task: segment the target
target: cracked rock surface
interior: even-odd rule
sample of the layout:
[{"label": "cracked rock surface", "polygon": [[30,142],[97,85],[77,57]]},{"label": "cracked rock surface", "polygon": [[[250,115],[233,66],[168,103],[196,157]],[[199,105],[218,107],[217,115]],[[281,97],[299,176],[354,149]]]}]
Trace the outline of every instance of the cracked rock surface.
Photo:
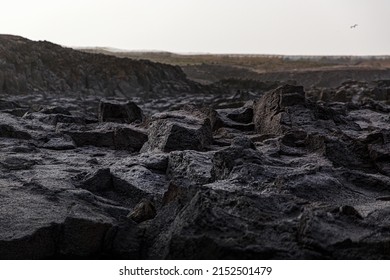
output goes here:
[{"label": "cracked rock surface", "polygon": [[[5,259],[390,259],[390,80],[382,80],[367,82],[349,81],[333,88],[305,88],[300,85],[239,80],[204,86],[188,79],[179,67],[139,60],[122,59],[104,55],[83,53],[47,42],[33,42],[23,38],[9,35],[0,35],[0,258]],[[250,90],[239,88],[250,82]]]},{"label": "cracked rock surface", "polygon": [[157,99],[152,103],[135,98],[131,100],[62,97],[60,104],[56,96],[2,94],[0,101],[0,256],[4,259],[92,258],[105,259],[388,259],[390,236],[390,107],[380,94],[380,99],[362,98],[361,88],[348,84],[348,99],[342,101],[324,100],[315,89],[307,90],[298,86],[285,85],[237,104],[237,99],[229,104],[229,96],[222,96],[223,108],[217,106],[218,100],[204,95],[203,104],[199,104],[199,96],[188,97],[186,106],[179,106],[181,97],[164,98],[162,102],[171,106],[156,109]]}]

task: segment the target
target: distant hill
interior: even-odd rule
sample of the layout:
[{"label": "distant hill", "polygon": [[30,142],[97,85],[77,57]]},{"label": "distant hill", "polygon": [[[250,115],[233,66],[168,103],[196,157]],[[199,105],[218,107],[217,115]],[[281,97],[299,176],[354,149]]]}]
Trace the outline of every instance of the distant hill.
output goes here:
[{"label": "distant hill", "polygon": [[221,80],[232,79],[247,79],[263,81],[285,81],[294,80],[298,83],[307,86],[337,86],[347,80],[353,79],[365,81],[370,81],[378,79],[390,79],[390,56],[296,56],[244,54],[178,54],[166,52],[156,52],[112,50],[108,48],[85,48],[80,50],[91,53],[101,53],[134,59],[145,59],[157,62],[180,66],[190,79],[205,84],[213,83]]},{"label": "distant hill", "polygon": [[249,54],[182,54],[160,51],[129,51],[105,47],[94,47],[92,48],[77,48],[75,49],[90,53],[100,53],[135,59],[147,59],[156,62],[182,66],[207,64],[220,65],[228,65],[240,67],[244,67],[261,72],[318,68],[325,67],[325,68],[342,66],[347,67],[379,67],[390,68],[390,56],[309,56],[287,55],[271,55]]},{"label": "distant hill", "polygon": [[121,58],[100,54],[87,53],[64,47],[45,41],[32,41],[21,37],[9,35],[0,35],[0,93],[21,94],[35,92],[70,94],[90,94],[110,96],[129,96],[149,94],[167,94],[199,91],[199,85],[187,79],[185,74],[180,67],[143,60],[134,60],[127,58]]}]

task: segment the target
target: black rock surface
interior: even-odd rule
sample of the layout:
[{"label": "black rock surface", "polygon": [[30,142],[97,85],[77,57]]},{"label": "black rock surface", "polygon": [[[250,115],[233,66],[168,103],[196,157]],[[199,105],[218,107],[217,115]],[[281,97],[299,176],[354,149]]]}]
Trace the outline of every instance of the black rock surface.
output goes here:
[{"label": "black rock surface", "polygon": [[161,95],[201,91],[200,86],[188,80],[182,70],[178,67],[141,60],[122,59],[107,55],[86,53],[67,48],[45,41],[31,41],[21,37],[9,35],[0,35],[0,93],[16,94],[33,92],[52,93],[63,95],[75,94],[80,95],[92,95],[126,97],[136,96],[140,94]]},{"label": "black rock surface", "polygon": [[[83,258],[178,259],[388,259],[390,204],[390,127],[389,106],[382,100],[373,100],[381,106],[368,106],[365,99],[348,102],[316,102],[305,97],[316,95],[316,90],[305,92],[302,87],[285,85],[259,96],[255,102],[243,102],[241,108],[228,96],[220,97],[225,107],[218,110],[218,99],[204,95],[203,104],[199,104],[199,96],[188,97],[186,106],[178,107],[181,97],[160,100],[168,105],[155,114],[157,101],[151,102],[134,99],[146,121],[129,123],[123,122],[98,122],[99,99],[62,98],[60,106],[55,96],[31,95],[1,95],[0,115],[0,256],[4,259]],[[10,109],[23,109],[27,114],[20,116],[10,113]]]},{"label": "black rock surface", "polygon": [[[388,103],[388,82],[380,81],[371,83],[349,82],[338,88],[308,89],[294,85],[284,85],[273,90],[238,97],[230,93],[216,95],[213,91],[194,94],[183,89],[184,84],[191,87],[179,69],[148,63],[72,52],[74,60],[96,61],[87,70],[95,69],[100,83],[104,83],[105,76],[119,87],[120,82],[114,72],[101,72],[107,64],[132,69],[132,74],[125,72],[126,82],[135,73],[149,73],[148,84],[161,83],[181,94],[145,95],[107,100],[96,94],[67,94],[69,83],[80,70],[73,73],[60,47],[44,42],[30,44],[23,39],[1,36],[0,54],[5,54],[0,70],[7,73],[1,80],[3,90],[0,96],[0,258],[5,259],[315,259],[390,259],[390,107]],[[41,81],[60,73],[64,79],[64,92],[60,95],[49,90],[53,86],[56,93],[62,93],[58,83],[48,84]],[[86,76],[80,76],[84,84],[74,84],[72,90],[82,93]],[[28,54],[34,56],[29,64],[22,60]],[[15,44],[15,52],[9,52],[7,44]],[[43,47],[48,49],[47,56],[37,51]],[[29,94],[14,94],[23,88]],[[64,58],[64,65],[52,60]]]}]

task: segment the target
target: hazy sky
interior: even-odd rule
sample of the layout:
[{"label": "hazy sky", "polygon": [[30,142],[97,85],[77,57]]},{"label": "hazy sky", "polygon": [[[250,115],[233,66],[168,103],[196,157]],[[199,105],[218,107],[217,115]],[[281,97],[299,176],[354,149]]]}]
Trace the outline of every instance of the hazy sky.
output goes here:
[{"label": "hazy sky", "polygon": [[[244,53],[274,54],[331,55],[343,54],[358,55],[390,55],[390,0],[58,0],[0,0],[0,33],[20,35],[35,40],[46,40],[69,46],[107,46],[131,50],[163,50],[177,52]],[[350,26],[356,23],[358,27],[353,30]]]}]

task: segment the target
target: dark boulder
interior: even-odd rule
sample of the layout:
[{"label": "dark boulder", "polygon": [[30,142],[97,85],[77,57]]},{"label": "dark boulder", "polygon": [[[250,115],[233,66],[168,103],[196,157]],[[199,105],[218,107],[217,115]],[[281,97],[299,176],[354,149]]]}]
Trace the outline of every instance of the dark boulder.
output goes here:
[{"label": "dark boulder", "polygon": [[213,152],[203,152],[193,151],[187,150],[189,151],[174,151],[169,154],[169,159],[167,173],[168,178],[172,181],[178,184],[185,186],[190,186],[201,185],[209,183],[215,181],[215,176],[213,160]]},{"label": "dark boulder", "polygon": [[[283,259],[304,258],[305,252],[298,250],[299,246],[295,238],[296,228],[293,221],[300,213],[299,201],[293,201],[287,196],[246,196],[239,193],[233,193],[224,191],[204,190],[197,193],[166,230],[161,233],[167,240],[165,248],[151,247],[151,258],[186,259]],[[283,232],[283,241],[279,242],[274,238]],[[155,218],[169,220],[169,217],[158,216]],[[242,233],[242,228],[244,219],[246,231]]]},{"label": "dark boulder", "polygon": [[111,173],[109,168],[105,168],[103,169],[99,169],[90,173],[85,174],[81,174],[77,176],[76,186],[85,189],[94,193],[108,190],[113,189],[113,181]]},{"label": "dark boulder", "polygon": [[279,135],[285,132],[291,124],[290,116],[286,110],[287,107],[303,107],[305,104],[305,93],[302,86],[296,86],[287,85],[279,87],[275,90],[264,95],[254,104],[254,122],[256,130],[260,133],[265,134],[275,134]]},{"label": "dark boulder", "polygon": [[143,117],[142,111],[134,102],[128,101],[122,101],[102,99],[99,105],[99,112],[98,114],[100,122],[112,122],[127,123],[131,123],[137,121],[142,121]]},{"label": "dark boulder", "polygon": [[149,139],[142,151],[157,151],[168,152],[178,150],[196,150],[201,151],[211,144],[213,139],[212,134],[210,120],[203,113],[186,111],[180,110],[182,111],[174,111],[165,113],[157,114],[152,117],[151,124],[149,130]]},{"label": "dark boulder", "polygon": [[127,217],[131,219],[137,223],[139,223],[152,219],[156,216],[156,210],[154,205],[151,201],[147,199],[143,199],[136,205],[132,211]]},{"label": "dark boulder", "polygon": [[72,126],[57,126],[57,131],[70,136],[77,146],[85,146],[89,145],[99,147],[106,147],[119,150],[127,150],[131,152],[139,151],[147,140],[147,135],[145,131],[130,125],[107,123],[106,124],[79,126],[70,125]]},{"label": "dark boulder", "polygon": [[24,131],[21,130],[11,125],[5,124],[0,124],[0,137],[10,138],[23,139],[31,139],[32,137],[28,132]]},{"label": "dark boulder", "polygon": [[0,223],[0,259],[36,259],[59,258],[89,258],[103,254],[105,250],[104,240],[109,229],[115,226],[115,219],[105,212],[105,206],[93,198],[87,201],[81,193],[74,192],[71,188],[64,189],[60,192],[54,188],[51,190],[37,184],[25,184],[24,186],[18,185],[5,187],[0,189],[0,197],[1,205],[13,205],[5,211],[3,207],[1,208]]}]

